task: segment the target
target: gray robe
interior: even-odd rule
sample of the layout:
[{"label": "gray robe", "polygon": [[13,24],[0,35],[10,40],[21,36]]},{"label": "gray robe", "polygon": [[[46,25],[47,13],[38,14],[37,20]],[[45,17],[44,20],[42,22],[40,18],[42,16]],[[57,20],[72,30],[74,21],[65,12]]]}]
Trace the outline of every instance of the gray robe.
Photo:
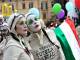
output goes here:
[{"label": "gray robe", "polygon": [[[50,30],[46,30],[47,33],[50,38],[51,42],[52,41],[55,45],[53,45],[44,34],[41,30],[41,33],[39,35],[36,33],[31,34],[28,39],[30,40],[28,40],[31,47],[31,50],[30,50],[34,57],[34,60],[65,60],[65,59],[62,49],[57,39],[56,38],[55,33],[54,35],[54,31]],[[60,48],[59,49],[56,47],[59,46]],[[43,36],[44,37],[39,37],[39,36]],[[58,46],[54,46],[56,45],[57,45]],[[42,42],[42,43],[41,44],[41,42]]]}]

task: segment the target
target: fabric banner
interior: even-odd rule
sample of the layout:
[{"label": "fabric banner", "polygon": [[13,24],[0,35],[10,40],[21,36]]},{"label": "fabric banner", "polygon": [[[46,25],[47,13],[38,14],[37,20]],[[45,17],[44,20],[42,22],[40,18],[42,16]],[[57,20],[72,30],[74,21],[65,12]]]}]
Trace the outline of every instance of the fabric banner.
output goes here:
[{"label": "fabric banner", "polygon": [[80,49],[77,41],[73,32],[70,27],[68,23],[65,22],[63,23],[59,26],[62,31],[64,34],[71,49],[74,56],[76,60],[80,60],[80,54],[79,49]]},{"label": "fabric banner", "polygon": [[75,59],[72,52],[70,47],[65,36],[59,27],[54,30],[54,31],[60,43],[64,53],[65,57],[66,60],[75,60]]},{"label": "fabric banner", "polygon": [[66,21],[69,25],[72,30],[75,37],[78,43],[78,44],[80,48],[80,42],[76,29],[74,24],[73,21],[67,18]]},{"label": "fabric banner", "polygon": [[[69,19],[66,19],[67,20],[62,23],[59,27],[54,30],[56,34],[57,37],[57,36],[59,41],[62,42],[61,45],[63,47],[63,51],[67,49],[70,49],[70,50],[66,51],[66,53],[64,52],[66,58],[66,60],[69,60],[69,59],[67,59],[68,58],[72,56],[73,56],[72,58],[75,58],[75,60],[80,60],[80,52],[79,51],[80,51],[80,47],[79,47],[79,40],[78,40],[78,36],[76,32],[76,30],[73,22],[70,20]],[[70,55],[67,57],[66,54],[68,55],[68,52],[69,52],[69,54],[71,54],[72,53],[72,55]],[[69,46],[65,47],[66,45],[67,44]],[[62,42],[62,41],[65,41],[66,40],[66,42]],[[65,39],[61,39],[65,37]],[[61,33],[58,32],[61,31]],[[62,45],[62,44],[64,44]],[[64,49],[64,48],[66,48]],[[70,51],[70,50],[72,50]],[[56,31],[57,31],[57,32]],[[60,36],[59,36],[60,35]],[[63,45],[64,45],[64,46]],[[71,60],[71,59],[70,59]],[[73,59],[72,60],[73,60]]]}]

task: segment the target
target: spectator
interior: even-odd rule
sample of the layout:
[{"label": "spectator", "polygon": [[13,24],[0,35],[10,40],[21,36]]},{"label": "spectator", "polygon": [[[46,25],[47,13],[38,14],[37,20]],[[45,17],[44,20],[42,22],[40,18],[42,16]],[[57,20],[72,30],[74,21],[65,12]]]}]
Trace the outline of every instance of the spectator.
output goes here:
[{"label": "spectator", "polygon": [[24,38],[27,34],[27,28],[26,23],[25,25],[26,20],[24,16],[25,15],[19,14],[12,14],[9,18],[7,22],[9,25],[10,31],[10,35],[8,39],[8,41],[4,49],[3,56],[3,60],[34,60],[32,54],[29,52],[27,44],[25,44],[25,42]]}]

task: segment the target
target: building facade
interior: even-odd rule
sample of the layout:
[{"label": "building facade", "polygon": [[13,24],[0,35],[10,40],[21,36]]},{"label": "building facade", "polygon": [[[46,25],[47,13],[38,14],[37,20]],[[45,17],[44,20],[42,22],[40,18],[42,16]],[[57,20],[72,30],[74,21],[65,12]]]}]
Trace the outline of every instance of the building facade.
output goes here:
[{"label": "building facade", "polygon": [[[34,7],[39,9],[41,13],[41,17],[45,20],[43,21],[46,21],[51,18],[52,14],[51,13],[51,9],[54,4],[54,3],[59,2],[60,3],[60,1],[55,0],[57,1],[53,0],[0,0],[0,15],[2,12],[2,6],[4,2],[6,3],[10,3],[12,6],[12,10],[17,9],[19,11],[17,12],[23,13],[24,13],[24,14],[28,12],[29,9]],[[64,2],[61,3],[62,4]],[[62,0],[61,0],[61,1],[62,1]]]}]

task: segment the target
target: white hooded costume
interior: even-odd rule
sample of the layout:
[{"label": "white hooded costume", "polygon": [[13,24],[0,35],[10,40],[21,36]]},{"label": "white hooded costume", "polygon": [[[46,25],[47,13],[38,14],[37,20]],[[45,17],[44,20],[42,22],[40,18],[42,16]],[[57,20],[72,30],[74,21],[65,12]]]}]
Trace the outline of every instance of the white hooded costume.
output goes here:
[{"label": "white hooded costume", "polygon": [[[9,24],[10,32],[15,36],[16,36],[15,40],[14,37],[11,35],[9,36],[8,41],[5,47],[4,51],[3,55],[4,53],[3,58],[3,60],[34,60],[32,54],[29,53],[29,54],[25,52],[25,47],[23,43],[24,42],[24,38],[20,37],[22,36],[17,36],[15,29],[15,24],[16,26],[17,21],[19,21],[19,19],[25,17],[23,15],[17,14],[12,14],[9,18],[7,22]],[[19,40],[16,39],[17,37],[18,39]],[[23,42],[22,43],[22,41],[23,41]]]},{"label": "white hooded costume", "polygon": [[8,25],[4,20],[3,16],[1,14],[0,17],[0,60],[2,60],[3,56],[3,51],[5,46],[7,42],[8,34],[9,30]]},{"label": "white hooded costume", "polygon": [[[29,14],[25,15],[26,17],[28,29],[30,30],[31,34],[29,37],[29,41],[28,39],[27,42],[28,40],[31,47],[31,50],[30,50],[34,57],[34,60],[65,60],[65,58],[63,52],[59,43],[57,39],[56,38],[55,33],[54,35],[54,31],[47,29],[49,30],[46,29],[44,24],[43,20],[36,17],[36,16],[32,14]],[[46,34],[42,31],[44,30],[46,33]],[[48,34],[48,38],[47,36]]]}]

